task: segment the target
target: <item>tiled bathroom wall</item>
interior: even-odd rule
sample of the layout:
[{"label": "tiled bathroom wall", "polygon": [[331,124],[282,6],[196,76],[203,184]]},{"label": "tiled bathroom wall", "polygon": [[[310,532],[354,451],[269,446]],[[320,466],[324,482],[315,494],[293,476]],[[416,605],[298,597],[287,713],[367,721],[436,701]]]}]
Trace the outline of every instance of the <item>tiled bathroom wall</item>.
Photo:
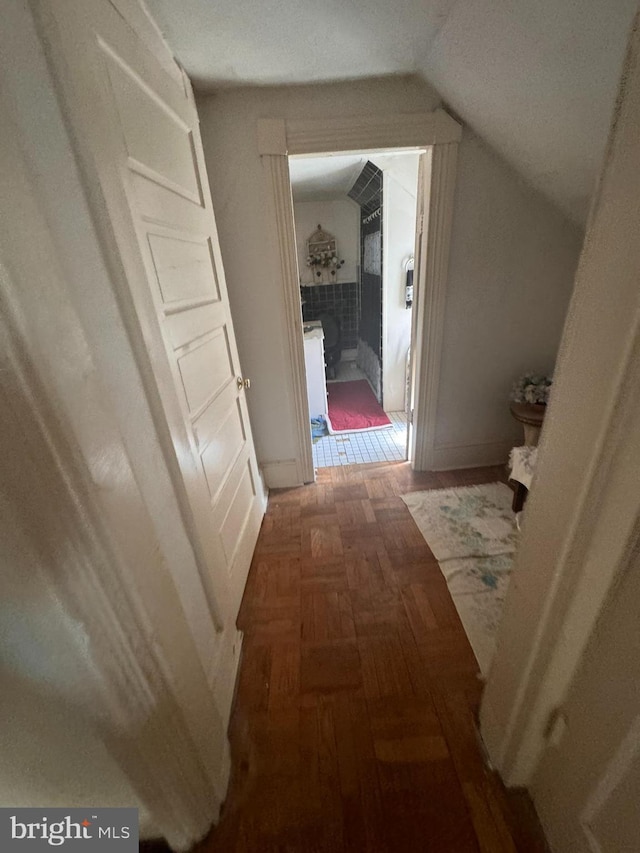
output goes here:
[{"label": "tiled bathroom wall", "polygon": [[360,305],[358,355],[357,364],[366,374],[379,401],[382,402],[383,361],[382,340],[382,259],[383,245],[382,222],[383,188],[383,172],[368,160],[349,193],[349,197],[358,203],[361,209],[361,277],[359,297]]},{"label": "tiled bathroom wall", "polygon": [[359,318],[358,287],[357,282],[307,286],[301,286],[301,291],[303,319],[307,321],[318,319],[321,314],[326,313],[332,314],[337,320],[340,326],[342,334],[342,349],[356,348],[358,343],[358,326]]}]

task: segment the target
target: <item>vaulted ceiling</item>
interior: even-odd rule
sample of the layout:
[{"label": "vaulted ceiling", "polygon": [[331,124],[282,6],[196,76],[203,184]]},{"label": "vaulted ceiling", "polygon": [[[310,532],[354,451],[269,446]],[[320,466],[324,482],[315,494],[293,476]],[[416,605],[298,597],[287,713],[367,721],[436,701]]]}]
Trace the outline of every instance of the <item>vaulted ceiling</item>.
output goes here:
[{"label": "vaulted ceiling", "polygon": [[508,3],[485,0],[319,0],[312,3],[284,0],[273,3],[244,0],[146,0],[172,48],[201,92],[223,87],[321,82],[404,73],[418,73],[439,91],[445,103],[520,172],[525,179],[561,207],[575,221],[584,222],[602,158],[636,0],[512,0]]}]

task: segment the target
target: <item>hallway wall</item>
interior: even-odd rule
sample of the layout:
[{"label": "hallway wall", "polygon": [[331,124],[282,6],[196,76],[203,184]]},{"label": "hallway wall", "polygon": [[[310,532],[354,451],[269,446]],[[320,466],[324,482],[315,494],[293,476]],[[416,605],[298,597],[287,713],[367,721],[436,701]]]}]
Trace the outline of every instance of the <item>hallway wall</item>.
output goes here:
[{"label": "hallway wall", "polygon": [[[508,449],[521,433],[509,414],[507,398],[513,379],[525,369],[547,369],[553,365],[581,241],[581,233],[554,206],[526,184],[467,127],[460,145],[442,371],[441,396],[438,406],[437,458],[440,468],[505,462]],[[256,123],[259,118],[355,115],[433,110],[441,101],[436,91],[416,78],[394,78],[325,85],[232,89],[198,99],[201,127],[231,304],[243,369],[253,382],[249,403],[259,462],[277,464],[292,457],[295,445],[293,429],[294,409],[291,370],[285,345],[285,316],[281,284],[276,272],[277,250],[265,179],[257,147]]]},{"label": "hallway wall", "polygon": [[436,465],[438,469],[505,461],[512,444],[522,442],[522,428],[509,415],[507,398],[514,380],[528,370],[552,372],[573,286],[574,275],[583,238],[579,229],[538,192],[531,189],[477,137],[465,133],[459,152],[446,309],[436,441]]}]

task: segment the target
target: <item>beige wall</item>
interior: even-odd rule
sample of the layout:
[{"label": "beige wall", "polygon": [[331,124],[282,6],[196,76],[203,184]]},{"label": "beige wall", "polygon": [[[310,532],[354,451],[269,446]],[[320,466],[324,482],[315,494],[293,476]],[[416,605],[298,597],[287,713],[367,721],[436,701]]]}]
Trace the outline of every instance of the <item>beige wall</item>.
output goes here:
[{"label": "beige wall", "polygon": [[444,334],[444,342],[435,453],[438,467],[444,468],[504,461],[509,446],[522,440],[522,430],[509,415],[507,397],[514,379],[526,370],[552,371],[572,289],[573,279],[581,244],[581,232],[541,195],[531,189],[479,139],[465,130],[459,153]]},{"label": "beige wall", "polygon": [[[553,364],[580,243],[579,233],[552,206],[524,184],[467,129],[460,146],[459,175],[453,231],[449,297],[447,310],[437,445],[440,468],[501,461],[519,433],[509,416],[506,398],[513,378],[524,368],[545,368]],[[294,446],[292,389],[285,345],[284,312],[281,284],[274,272],[277,251],[262,166],[257,152],[256,121],[265,117],[308,117],[428,111],[439,105],[438,93],[416,78],[392,78],[330,85],[230,90],[199,99],[201,127],[243,372],[253,380],[249,403],[259,462],[275,463],[291,458]]]}]

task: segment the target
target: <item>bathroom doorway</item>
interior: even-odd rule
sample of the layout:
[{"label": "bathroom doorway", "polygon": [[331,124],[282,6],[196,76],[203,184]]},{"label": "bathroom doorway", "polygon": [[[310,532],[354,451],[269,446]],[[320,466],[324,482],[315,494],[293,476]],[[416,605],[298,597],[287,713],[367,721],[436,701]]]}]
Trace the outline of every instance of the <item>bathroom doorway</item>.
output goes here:
[{"label": "bathroom doorway", "polygon": [[315,481],[305,369],[299,275],[290,174],[290,158],[295,156],[316,157],[336,152],[373,151],[421,151],[419,159],[415,257],[414,295],[412,312],[411,411],[408,427],[408,460],[415,471],[431,471],[438,463],[437,435],[440,407],[443,345],[445,337],[445,308],[447,300],[449,253],[452,231],[458,150],[462,135],[462,126],[444,110],[440,108],[426,113],[380,113],[364,118],[357,113],[330,118],[280,117],[257,119],[257,145],[266,182],[266,201],[273,223],[273,244],[269,249],[270,267],[281,283],[282,346],[290,367],[287,381],[291,386],[293,411],[291,457],[278,463],[305,484]]},{"label": "bathroom doorway", "polygon": [[409,407],[408,357],[411,340],[413,254],[415,244],[419,149],[289,157],[301,299],[309,416],[313,437],[313,463],[316,468],[369,462],[406,460]]}]

